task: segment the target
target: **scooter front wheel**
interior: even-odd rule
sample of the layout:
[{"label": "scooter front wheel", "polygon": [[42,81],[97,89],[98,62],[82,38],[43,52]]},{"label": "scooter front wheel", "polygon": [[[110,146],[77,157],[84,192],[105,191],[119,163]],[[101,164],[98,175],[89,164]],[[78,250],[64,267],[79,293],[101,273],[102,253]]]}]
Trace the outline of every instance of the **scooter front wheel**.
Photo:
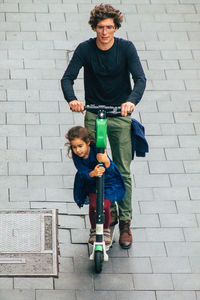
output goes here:
[{"label": "scooter front wheel", "polygon": [[95,272],[97,273],[101,273],[102,269],[103,259],[103,251],[95,251],[94,257],[95,267]]}]

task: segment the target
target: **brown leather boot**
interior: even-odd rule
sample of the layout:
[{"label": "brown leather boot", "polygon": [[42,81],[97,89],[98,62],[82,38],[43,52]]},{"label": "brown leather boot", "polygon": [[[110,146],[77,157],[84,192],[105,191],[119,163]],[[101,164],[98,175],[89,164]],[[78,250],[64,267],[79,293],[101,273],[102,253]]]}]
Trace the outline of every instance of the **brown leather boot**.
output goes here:
[{"label": "brown leather boot", "polygon": [[132,235],[131,231],[130,226],[131,221],[125,221],[121,220],[119,223],[120,236],[119,241],[120,246],[124,249],[129,249],[131,247],[132,243]]}]

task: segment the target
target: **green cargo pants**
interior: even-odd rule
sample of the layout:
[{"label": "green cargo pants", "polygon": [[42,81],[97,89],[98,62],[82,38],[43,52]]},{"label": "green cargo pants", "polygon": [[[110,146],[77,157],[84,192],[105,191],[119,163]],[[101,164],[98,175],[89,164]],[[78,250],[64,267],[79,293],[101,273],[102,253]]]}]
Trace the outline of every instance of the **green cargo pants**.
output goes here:
[{"label": "green cargo pants", "polygon": [[[109,141],[111,148],[112,155],[112,159],[119,169],[123,177],[126,188],[126,195],[123,202],[118,202],[119,214],[119,220],[132,220],[132,186],[130,170],[130,166],[132,158],[131,130],[131,116],[126,117],[107,117],[107,133]],[[96,114],[90,112],[86,112],[85,119],[85,126],[91,133],[95,138],[95,126]],[[111,211],[115,211],[116,207],[115,203],[111,203]]]}]

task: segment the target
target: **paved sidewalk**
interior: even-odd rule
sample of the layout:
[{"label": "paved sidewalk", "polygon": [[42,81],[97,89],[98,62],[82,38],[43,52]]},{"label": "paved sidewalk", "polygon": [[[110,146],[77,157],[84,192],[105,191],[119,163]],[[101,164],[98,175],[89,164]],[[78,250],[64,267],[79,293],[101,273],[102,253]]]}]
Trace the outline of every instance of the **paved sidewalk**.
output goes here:
[{"label": "paved sidewalk", "polygon": [[[144,159],[136,158],[132,165],[134,183],[133,194],[134,215],[132,224],[134,239],[133,247],[128,251],[120,249],[116,242],[110,252],[109,262],[104,264],[103,273],[99,275],[93,273],[93,265],[88,259],[88,248],[87,243],[89,228],[89,221],[86,207],[80,210],[75,206],[72,196],[72,187],[75,170],[70,159],[66,155],[64,134],[74,124],[83,124],[83,117],[78,114],[72,114],[64,100],[60,87],[60,80],[74,49],[78,43],[94,35],[87,24],[90,10],[103,1],[83,0],[0,0],[0,7],[0,209],[57,208],[59,212],[60,273],[58,279],[48,278],[0,278],[0,300],[91,300],[95,299],[114,300],[124,299],[145,300],[200,300],[200,106],[200,0],[117,0],[111,2],[124,13],[124,23],[116,35],[133,41],[137,47],[148,81],[146,91],[142,101],[137,107],[133,116],[144,124],[150,147],[150,154]],[[80,99],[84,98],[82,71],[75,85],[76,92]]]}]

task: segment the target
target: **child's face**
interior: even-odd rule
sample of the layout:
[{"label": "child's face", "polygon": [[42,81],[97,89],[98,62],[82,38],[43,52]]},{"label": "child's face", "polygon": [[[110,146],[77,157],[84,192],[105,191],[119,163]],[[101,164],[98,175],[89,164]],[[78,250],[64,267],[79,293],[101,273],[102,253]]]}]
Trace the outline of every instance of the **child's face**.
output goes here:
[{"label": "child's face", "polygon": [[90,150],[90,142],[87,143],[83,141],[83,140],[79,138],[75,138],[75,139],[71,141],[71,147],[73,152],[80,157],[84,158],[84,159],[88,158]]}]

